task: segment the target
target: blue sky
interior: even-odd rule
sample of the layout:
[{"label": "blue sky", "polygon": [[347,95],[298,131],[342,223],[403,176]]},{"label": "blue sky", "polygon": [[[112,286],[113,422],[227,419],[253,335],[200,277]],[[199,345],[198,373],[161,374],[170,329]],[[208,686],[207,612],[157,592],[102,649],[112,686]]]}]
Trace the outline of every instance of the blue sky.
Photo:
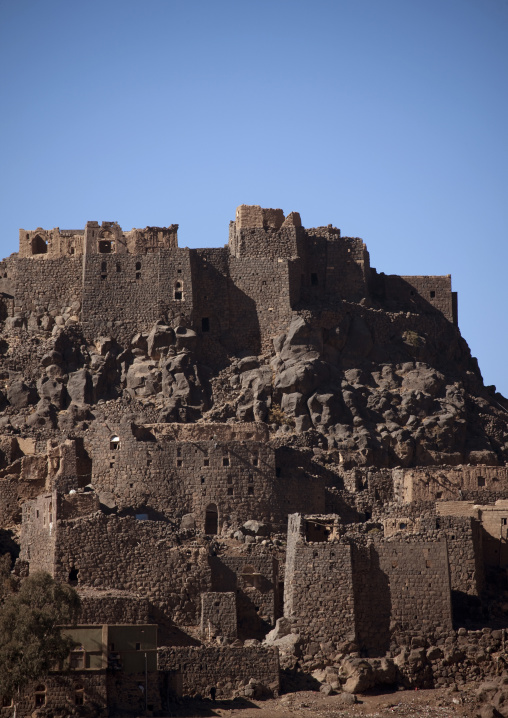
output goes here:
[{"label": "blue sky", "polygon": [[90,219],[118,221],[124,228],[180,223],[180,246],[223,246],[237,204],[246,203],[299,211],[305,227],[334,223],[344,234],[363,237],[377,270],[397,274],[452,274],[453,289],[459,292],[459,326],[480,364],[485,381],[508,395],[506,295],[508,195],[508,0],[100,0],[0,0],[0,69],[1,127],[0,255],[17,251],[18,228],[80,228]]}]

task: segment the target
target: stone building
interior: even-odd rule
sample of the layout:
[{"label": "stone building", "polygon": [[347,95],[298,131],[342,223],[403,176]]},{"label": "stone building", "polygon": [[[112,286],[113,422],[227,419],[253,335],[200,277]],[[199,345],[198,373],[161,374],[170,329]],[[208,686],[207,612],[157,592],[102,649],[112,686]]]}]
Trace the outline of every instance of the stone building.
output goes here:
[{"label": "stone building", "polygon": [[[446,686],[460,669],[440,650],[403,667],[405,652],[455,642],[455,628],[485,619],[490,571],[507,565],[508,476],[501,444],[503,420],[489,416],[493,442],[475,433],[468,445],[464,386],[475,385],[474,361],[464,360],[460,380],[445,375],[462,346],[457,329],[457,302],[450,276],[390,276],[374,270],[362,239],[342,236],[336,227],[304,228],[297,212],[241,205],[229,226],[229,243],[222,248],[178,248],[177,225],[123,231],[117,222],[88,222],[83,230],[20,230],[19,253],[0,262],[0,320],[12,339],[0,378],[0,405],[8,408],[0,428],[0,517],[2,529],[19,534],[18,575],[43,570],[76,588],[83,600],[79,625],[70,629],[79,646],[70,657],[70,673],[55,671],[22,698],[20,716],[42,707],[93,705],[98,716],[121,711],[166,711],[175,697],[205,695],[215,686],[218,697],[278,695],[282,676],[310,673],[313,662],[346,664],[350,656],[401,662],[397,680]],[[425,341],[443,326],[444,362],[439,371],[426,365]],[[15,364],[14,346],[21,354],[26,337],[36,338],[23,355],[23,376]],[[502,640],[470,639],[487,650]],[[424,443],[426,426],[435,442]]]}]

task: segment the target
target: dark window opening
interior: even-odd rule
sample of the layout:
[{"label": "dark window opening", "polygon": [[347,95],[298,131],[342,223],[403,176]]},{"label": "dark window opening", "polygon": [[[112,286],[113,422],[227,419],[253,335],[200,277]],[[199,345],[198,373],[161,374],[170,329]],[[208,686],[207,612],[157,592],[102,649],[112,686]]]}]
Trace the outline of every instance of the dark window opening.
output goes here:
[{"label": "dark window opening", "polygon": [[224,457],[223,460],[223,467],[228,467],[230,465],[230,461],[228,457]]},{"label": "dark window opening", "polygon": [[78,569],[74,567],[69,571],[68,581],[71,586],[74,586],[78,584],[78,579],[79,569]]},{"label": "dark window opening", "polygon": [[107,270],[107,264],[106,262],[102,262],[101,265],[101,272],[106,272]]},{"label": "dark window opening", "polygon": [[176,463],[178,468],[183,466],[183,461],[182,459],[178,459]]},{"label": "dark window opening", "polygon": [[248,495],[254,495],[254,487],[252,486],[248,486]]},{"label": "dark window opening", "polygon": [[70,253],[71,255],[75,254],[75,248],[73,247],[70,248]]},{"label": "dark window opening", "polygon": [[436,496],[435,494],[436,499],[441,499],[442,497],[442,491],[440,491],[436,492]]},{"label": "dark window opening", "polygon": [[141,645],[139,642],[135,644],[135,650],[140,651],[141,649]]},{"label": "dark window opening", "polygon": [[141,262],[136,262],[136,263],[135,267],[136,271],[140,271],[141,269]]},{"label": "dark window opening", "polygon": [[210,324],[209,319],[208,317],[203,317],[202,320],[201,325],[202,323],[202,331],[205,332],[209,332],[210,328]]},{"label": "dark window opening", "polygon": [[233,488],[231,487],[227,489],[227,494],[230,496],[234,495],[233,494]]},{"label": "dark window opening", "polygon": [[218,512],[216,504],[210,504],[207,508],[205,514],[205,527],[204,532],[208,535],[216,535],[218,532]]},{"label": "dark window opening", "polygon": [[38,707],[45,705],[46,701],[46,689],[44,685],[38,685],[35,690],[35,706]]},{"label": "dark window opening", "polygon": [[501,522],[503,526],[504,526],[508,525],[508,519],[506,518],[502,518]]},{"label": "dark window opening", "polygon": [[31,247],[33,255],[43,254],[47,254],[47,243],[40,235],[36,235],[32,240]]},{"label": "dark window opening", "polygon": [[317,273],[311,273],[311,286],[318,286],[318,277]]},{"label": "dark window opening", "polygon": [[403,522],[399,523],[399,528],[402,529],[406,529],[407,527],[407,523]]},{"label": "dark window opening", "polygon": [[112,242],[109,240],[100,240],[98,245],[99,253],[111,253],[112,249]]},{"label": "dark window opening", "polygon": [[305,537],[307,541],[316,542],[326,542],[328,539],[331,531],[331,527],[323,524],[317,523],[310,521],[305,521]]},{"label": "dark window opening", "polygon": [[182,300],[182,292],[180,291],[175,291],[174,294],[174,299],[179,301]]},{"label": "dark window opening", "polygon": [[178,268],[177,273],[182,273],[182,271],[183,270],[179,269]]},{"label": "dark window opening", "polygon": [[431,290],[430,293],[430,298],[435,298],[436,294],[434,290]]},{"label": "dark window opening", "polygon": [[256,455],[253,459],[253,466],[256,467],[258,466],[259,461],[257,456]]},{"label": "dark window opening", "polygon": [[205,458],[204,461],[204,467],[209,467],[210,463],[209,459],[207,458]]},{"label": "dark window opening", "polygon": [[486,485],[486,480],[484,477],[480,476],[479,476],[477,480],[478,484],[478,487],[485,487]]},{"label": "dark window opening", "polygon": [[83,705],[84,703],[84,686],[79,684],[75,686],[75,705]]}]

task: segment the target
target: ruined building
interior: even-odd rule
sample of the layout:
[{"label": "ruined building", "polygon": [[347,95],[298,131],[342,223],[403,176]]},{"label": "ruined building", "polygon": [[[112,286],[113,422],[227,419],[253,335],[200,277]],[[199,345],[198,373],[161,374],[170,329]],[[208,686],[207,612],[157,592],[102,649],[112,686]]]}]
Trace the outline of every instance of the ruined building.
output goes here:
[{"label": "ruined building", "polygon": [[[14,574],[21,578],[40,569],[75,587],[83,600],[79,626],[63,628],[77,640],[66,672],[60,668],[26,691],[19,711],[28,716],[36,707],[87,706],[104,715],[120,711],[163,713],[178,696],[207,695],[214,686],[218,697],[273,695],[304,680],[327,682],[335,690],[361,690],[380,682],[419,686],[447,685],[494,674],[504,650],[504,584],[508,559],[508,402],[483,382],[479,369],[458,329],[457,300],[449,276],[400,277],[376,272],[362,239],[341,236],[336,227],[303,228],[299,213],[241,205],[229,227],[229,243],[222,248],[179,249],[176,225],[123,231],[116,222],[88,222],[84,230],[20,230],[20,252],[0,261],[0,507],[2,552],[12,556]],[[0,711],[9,714],[9,695]]]}]

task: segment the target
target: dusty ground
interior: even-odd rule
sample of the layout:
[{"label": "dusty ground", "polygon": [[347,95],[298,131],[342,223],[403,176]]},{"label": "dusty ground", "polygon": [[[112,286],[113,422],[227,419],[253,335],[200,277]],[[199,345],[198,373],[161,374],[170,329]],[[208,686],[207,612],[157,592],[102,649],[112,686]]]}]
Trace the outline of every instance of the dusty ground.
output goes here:
[{"label": "dusty ground", "polygon": [[191,718],[200,718],[210,716],[221,716],[225,718],[281,718],[290,716],[308,718],[380,718],[396,717],[405,718],[475,718],[477,711],[474,701],[467,692],[451,692],[447,690],[421,690],[417,691],[403,691],[358,697],[357,705],[345,705],[340,695],[326,697],[319,693],[309,691],[283,695],[278,699],[262,701],[239,699],[232,701],[217,701],[213,704],[210,700],[183,702],[164,715]]}]

